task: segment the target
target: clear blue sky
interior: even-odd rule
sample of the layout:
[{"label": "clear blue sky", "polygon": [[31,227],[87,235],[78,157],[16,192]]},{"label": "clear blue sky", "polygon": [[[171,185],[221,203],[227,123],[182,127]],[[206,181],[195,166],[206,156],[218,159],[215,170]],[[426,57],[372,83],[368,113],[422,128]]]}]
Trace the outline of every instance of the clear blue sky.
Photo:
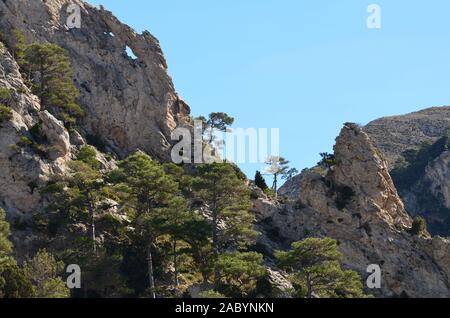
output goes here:
[{"label": "clear blue sky", "polygon": [[[169,65],[169,70],[179,93],[191,106],[194,115],[208,114],[213,111],[224,111],[235,117],[237,127],[275,127],[281,129],[281,154],[287,158],[299,169],[312,166],[318,161],[320,152],[331,151],[334,141],[344,122],[350,121],[364,124],[379,117],[410,112],[429,107],[450,104],[450,0],[396,0],[382,1],[344,0],[142,0],[88,0],[93,4],[102,4],[122,20],[139,31],[147,29],[159,39]],[[382,29],[376,30],[366,28],[367,6],[373,2],[382,7]],[[244,165],[243,170],[252,177],[258,166]]]}]

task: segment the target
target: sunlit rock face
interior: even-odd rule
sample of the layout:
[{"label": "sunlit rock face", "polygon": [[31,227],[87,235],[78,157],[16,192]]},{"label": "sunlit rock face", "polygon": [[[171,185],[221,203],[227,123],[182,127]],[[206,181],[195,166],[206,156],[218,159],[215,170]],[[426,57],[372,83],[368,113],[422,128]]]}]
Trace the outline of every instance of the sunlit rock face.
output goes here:
[{"label": "sunlit rock face", "polygon": [[[50,0],[44,1],[8,0],[0,2],[0,30],[6,43],[13,43],[13,30],[17,29],[24,33],[27,43],[52,43],[60,45],[68,51],[74,73],[74,81],[81,94],[77,100],[86,113],[78,131],[68,132],[60,121],[41,107],[39,100],[25,85],[17,63],[3,46],[0,50],[0,86],[12,91],[11,107],[14,118],[0,127],[0,206],[6,210],[8,219],[13,225],[13,239],[18,257],[31,252],[31,244],[34,240],[34,233],[17,229],[15,225],[19,225],[28,220],[36,213],[45,213],[46,200],[41,195],[41,189],[53,175],[66,173],[66,162],[73,158],[77,150],[88,142],[101,150],[111,152],[123,157],[139,149],[147,152],[155,159],[170,160],[170,133],[178,126],[189,126],[188,121],[190,109],[178,96],[167,72],[167,66],[158,41],[148,31],[139,34],[119,21],[108,11],[94,7],[82,1]],[[81,28],[68,29],[67,24],[69,14],[67,10],[70,4],[78,5],[81,13]],[[39,146],[33,138],[33,128],[39,123],[41,132],[47,141]],[[99,159],[105,167],[112,164],[99,152]],[[131,50],[137,59],[126,54],[127,47]]]},{"label": "sunlit rock face", "polygon": [[[17,28],[24,32],[29,42],[49,42],[58,44],[68,50],[74,70],[74,80],[81,93],[78,102],[87,112],[82,128],[85,135],[101,147],[113,151],[122,156],[139,149],[146,151],[156,158],[164,160],[169,160],[170,133],[178,125],[185,125],[190,112],[189,108],[176,93],[171,79],[167,72],[167,65],[158,41],[147,31],[140,34],[118,20],[109,11],[94,7],[82,1],[54,0],[40,1],[17,0],[13,1],[0,1],[0,10],[2,17],[0,21],[0,29],[7,39],[11,39],[11,30]],[[67,9],[69,4],[77,4],[81,9],[81,28],[70,29],[66,26],[69,15]],[[126,52],[127,46],[138,59],[129,56]]]},{"label": "sunlit rock face", "polygon": [[331,237],[337,240],[343,253],[343,260],[346,267],[358,271],[365,279],[369,275],[366,271],[369,265],[376,264],[382,268],[382,288],[378,290],[368,290],[376,295],[388,297],[406,295],[413,297],[450,297],[450,291],[450,241],[438,237],[427,239],[411,235],[407,230],[411,225],[411,220],[394,186],[387,167],[387,162],[362,128],[354,124],[346,124],[337,139],[335,147],[336,165],[327,170],[316,168],[306,171],[300,176],[283,186],[279,193],[288,193],[288,203],[276,204],[263,198],[258,198],[255,202],[255,210],[258,216],[260,229],[263,234],[259,241],[269,247],[267,253],[280,248],[286,248],[291,242],[310,237]]},{"label": "sunlit rock face", "polygon": [[[12,120],[0,126],[0,206],[5,209],[11,223],[29,218],[35,213],[45,213],[46,202],[39,191],[51,176],[65,173],[67,163],[85,143],[89,143],[123,157],[136,150],[142,150],[161,160],[169,160],[170,132],[178,126],[189,126],[189,108],[179,97],[167,72],[167,66],[158,41],[148,32],[138,34],[102,8],[96,8],[78,0],[2,0],[0,4],[0,29],[7,41],[11,41],[11,29],[21,29],[29,42],[49,42],[58,44],[68,50],[74,70],[74,80],[80,91],[79,103],[87,112],[79,132],[68,132],[54,116],[42,109],[38,99],[26,88],[16,61],[4,48],[0,48],[0,85],[12,91]],[[419,238],[408,233],[412,218],[407,214],[415,199],[405,200],[406,210],[388,171],[404,149],[419,145],[422,140],[436,141],[450,120],[434,109],[414,115],[420,125],[412,127],[402,119],[391,122],[380,121],[363,129],[353,124],[346,124],[337,140],[335,148],[336,164],[328,170],[314,169],[307,170],[284,185],[279,194],[289,199],[283,204],[273,202],[260,191],[254,196],[254,211],[258,222],[257,227],[261,234],[258,249],[266,255],[266,263],[270,268],[271,280],[283,290],[290,288],[285,274],[277,269],[272,253],[277,249],[288,249],[291,242],[310,237],[331,237],[339,241],[345,267],[356,270],[365,278],[367,266],[378,263],[382,269],[382,285],[380,290],[369,291],[378,296],[450,297],[450,241],[440,238]],[[450,196],[444,188],[448,186],[448,153],[443,153],[427,166],[424,178],[430,185],[429,189],[446,204],[450,201]],[[13,227],[13,239],[18,257],[30,254],[37,235],[30,229],[21,232]],[[23,145],[23,137],[32,138],[32,128],[39,122],[47,141],[39,151],[29,145]],[[66,25],[68,14],[66,10],[70,2],[81,7],[81,28],[69,29]],[[98,152],[99,160],[105,168],[112,169],[114,165]],[[126,53],[127,46],[137,59]],[[408,134],[415,137],[412,142],[407,138]]]},{"label": "sunlit rock face", "polygon": [[[448,146],[449,140],[448,134],[450,126],[450,107],[435,107],[405,115],[382,118],[369,123],[364,129],[374,141],[375,144],[389,161],[389,167],[398,191],[409,214],[414,217],[419,215],[424,217],[428,223],[430,232],[436,235],[450,236],[450,154]],[[412,168],[404,169],[410,164],[416,165]]]}]

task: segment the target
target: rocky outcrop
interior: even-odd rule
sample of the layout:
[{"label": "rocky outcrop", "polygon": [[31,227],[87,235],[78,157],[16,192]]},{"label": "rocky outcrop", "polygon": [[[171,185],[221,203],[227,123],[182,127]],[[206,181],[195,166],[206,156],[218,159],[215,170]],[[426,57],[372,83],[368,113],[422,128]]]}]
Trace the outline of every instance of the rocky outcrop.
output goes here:
[{"label": "rocky outcrop", "polygon": [[330,181],[337,192],[341,191],[345,191],[345,187],[355,193],[352,208],[355,210],[361,210],[376,214],[376,216],[384,219],[386,223],[396,227],[405,228],[410,227],[411,221],[398,194],[388,170],[388,164],[381,153],[372,143],[368,136],[361,128],[354,124],[346,124],[342,130],[340,136],[337,138],[334,150],[335,157],[338,164],[334,166],[330,174]]},{"label": "rocky outcrop", "polygon": [[[41,111],[38,99],[29,90],[24,84],[16,62],[3,46],[0,46],[0,87],[9,90],[11,97],[7,103],[12,112],[12,119],[1,124],[0,131],[0,206],[7,211],[7,219],[11,222],[13,233],[12,239],[15,246],[15,252],[20,258],[31,252],[33,244],[37,241],[36,234],[20,226],[32,218],[33,214],[44,211],[40,189],[52,175],[63,173],[66,169],[66,162],[71,156],[71,146],[69,142],[69,136],[62,123],[46,111]],[[36,141],[33,135],[33,129],[38,126],[46,140],[42,142]]]},{"label": "rocky outcrop", "polygon": [[430,190],[436,198],[441,198],[444,205],[450,209],[450,151],[445,151],[436,159],[430,163],[427,167],[425,171],[425,175],[424,179],[429,182],[430,186]]},{"label": "rocky outcrop", "polygon": [[[291,242],[310,237],[331,237],[338,240],[344,256],[343,262],[345,267],[358,271],[363,277],[367,277],[366,269],[371,264],[378,264],[382,269],[382,289],[369,291],[376,295],[388,297],[406,295],[413,297],[450,297],[450,241],[442,238],[425,239],[410,234],[407,229],[411,224],[411,218],[406,214],[403,204],[396,191],[388,171],[386,161],[363,130],[354,124],[346,124],[336,142],[335,151],[337,164],[326,172],[314,168],[297,180],[300,187],[299,196],[290,196],[290,203],[279,205],[260,197],[255,203],[260,229],[264,234],[260,239],[260,243],[268,247],[266,252],[269,256],[274,250],[286,248]],[[296,193],[287,188],[283,192]]]},{"label": "rocky outcrop", "polygon": [[[66,161],[72,158],[78,149],[87,143],[93,144],[101,150],[111,152],[121,157],[140,149],[150,154],[154,159],[169,160],[170,133],[178,125],[188,126],[189,108],[179,97],[167,72],[167,66],[158,42],[148,31],[139,34],[116,19],[110,12],[78,0],[52,0],[40,1],[19,0],[15,1],[0,1],[0,32],[5,43],[13,43],[13,30],[17,29],[24,33],[27,42],[54,43],[68,50],[74,72],[74,81],[81,94],[77,101],[87,113],[78,130],[69,132],[49,111],[42,110],[38,100],[25,85],[16,62],[2,46],[0,53],[0,86],[10,89],[13,97],[10,102],[14,118],[0,127],[0,204],[7,212],[7,216],[13,226],[13,237],[18,254],[25,255],[29,250],[33,237],[32,233],[19,230],[36,213],[44,213],[46,201],[40,196],[40,189],[50,177],[66,172]],[[67,9],[70,4],[77,4],[81,10],[81,28],[70,29],[65,25],[68,17]],[[98,151],[98,157],[104,169],[111,169],[116,164]],[[127,49],[132,50],[137,59],[127,56]]]},{"label": "rocky outcrop", "polygon": [[64,158],[70,154],[70,139],[68,131],[65,128],[63,123],[58,120],[52,115],[48,111],[44,110],[45,111],[39,112],[40,125],[40,129],[42,133],[45,137],[50,145],[53,145],[48,150],[48,155],[50,160],[56,160],[61,157]]},{"label": "rocky outcrop", "polygon": [[[55,173],[59,173],[65,169],[64,164],[69,155],[70,147],[68,134],[60,122],[46,111],[40,111],[40,106],[36,97],[31,94],[24,84],[15,61],[5,48],[0,48],[0,87],[8,89],[12,97],[9,106],[14,114],[11,121],[2,124],[0,131],[0,205],[6,209],[10,220],[17,218],[27,217],[32,212],[39,210],[40,198],[38,186],[47,180],[49,176]],[[53,149],[48,158],[36,152],[37,145],[34,141],[30,129],[41,121],[43,130],[48,139],[42,149]]]},{"label": "rocky outcrop", "polygon": [[300,174],[296,175],[291,178],[287,179],[284,184],[278,191],[278,195],[282,197],[294,198],[298,198],[300,195],[300,185],[302,178],[312,171],[308,170],[310,169],[304,169]]},{"label": "rocky outcrop", "polygon": [[[106,149],[124,156],[138,149],[145,151],[154,157],[163,160],[169,158],[170,132],[178,125],[185,125],[190,112],[189,108],[176,93],[172,81],[167,72],[167,66],[158,41],[147,31],[139,34],[116,19],[109,11],[97,8],[79,0],[55,0],[39,1],[18,0],[14,1],[0,1],[0,30],[10,42],[12,29],[18,29],[24,32],[28,42],[49,42],[58,44],[68,50],[74,70],[74,80],[81,93],[78,102],[85,109],[87,114],[82,126],[83,134]],[[81,29],[68,29],[66,22],[68,17],[67,8],[69,4],[77,4],[81,9]],[[127,55],[126,48],[132,50],[137,60]]]}]

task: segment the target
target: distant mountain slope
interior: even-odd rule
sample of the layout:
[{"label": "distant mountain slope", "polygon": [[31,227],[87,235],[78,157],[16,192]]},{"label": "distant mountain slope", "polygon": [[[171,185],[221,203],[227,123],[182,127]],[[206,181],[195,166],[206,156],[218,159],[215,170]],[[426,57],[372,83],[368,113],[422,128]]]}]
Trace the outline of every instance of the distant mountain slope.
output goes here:
[{"label": "distant mountain slope", "polygon": [[417,112],[400,116],[382,118],[369,123],[364,129],[389,161],[392,177],[409,214],[413,216],[421,215],[427,220],[431,232],[436,235],[450,236],[450,156],[448,136],[448,130],[450,126],[450,107],[434,107]]},{"label": "distant mountain slope", "polygon": [[399,158],[404,151],[412,148],[416,148],[426,142],[430,143],[434,142],[445,134],[446,129],[450,127],[450,106],[443,107],[435,107],[404,115],[380,118],[371,122],[364,127],[364,131],[367,132],[376,145],[384,154],[390,165],[391,170]]}]

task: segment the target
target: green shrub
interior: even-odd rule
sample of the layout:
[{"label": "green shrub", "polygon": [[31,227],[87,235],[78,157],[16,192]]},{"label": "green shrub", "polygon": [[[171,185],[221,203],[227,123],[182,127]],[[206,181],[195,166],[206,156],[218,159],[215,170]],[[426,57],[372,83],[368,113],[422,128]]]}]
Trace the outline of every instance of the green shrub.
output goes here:
[{"label": "green shrub", "polygon": [[16,144],[21,147],[25,147],[32,146],[33,144],[33,143],[29,138],[25,136],[21,136],[19,142]]},{"label": "green shrub", "polygon": [[215,299],[226,298],[225,296],[220,293],[213,290],[206,290],[208,291],[201,292],[199,295],[200,298],[209,299]]},{"label": "green shrub", "polygon": [[99,169],[100,167],[100,163],[97,159],[97,154],[95,150],[92,146],[83,146],[79,152],[77,156],[77,160],[81,161],[87,164],[91,167],[95,169]]},{"label": "green shrub", "polygon": [[337,163],[337,161],[334,154],[330,154],[325,152],[326,153],[320,153],[321,158],[322,158],[320,162],[318,162],[318,166],[325,168],[329,168],[336,165]]},{"label": "green shrub", "polygon": [[46,232],[48,228],[49,224],[49,220],[44,215],[37,213],[32,216],[32,225],[35,230],[42,232]]},{"label": "green shrub", "polygon": [[411,230],[410,231],[411,234],[414,235],[422,237],[427,237],[430,235],[427,229],[427,225],[426,221],[423,217],[419,216],[414,219]]},{"label": "green shrub", "polygon": [[3,87],[1,88],[0,89],[0,101],[3,103],[8,104],[10,101],[12,97],[11,94],[11,90],[8,89],[4,87]]},{"label": "green shrub", "polygon": [[6,122],[11,120],[13,115],[11,110],[8,106],[1,104],[0,105],[0,125]]},{"label": "green shrub", "polygon": [[276,199],[276,195],[275,190],[271,189],[272,188],[268,188],[264,190],[264,192],[270,199],[274,200]]}]

